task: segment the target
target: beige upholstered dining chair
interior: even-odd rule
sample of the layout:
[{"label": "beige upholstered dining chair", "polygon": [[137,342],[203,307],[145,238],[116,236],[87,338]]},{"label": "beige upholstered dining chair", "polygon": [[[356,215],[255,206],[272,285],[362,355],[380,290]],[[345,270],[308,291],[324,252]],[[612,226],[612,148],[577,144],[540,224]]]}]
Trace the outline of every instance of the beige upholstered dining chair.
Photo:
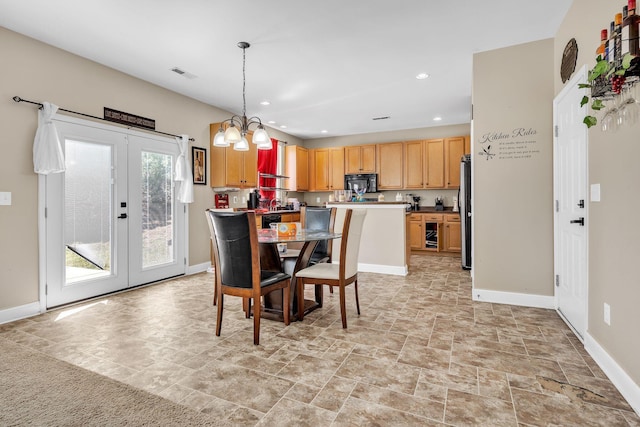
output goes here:
[{"label": "beige upholstered dining chair", "polygon": [[339,260],[339,264],[327,263],[319,263],[296,272],[296,292],[298,296],[298,319],[303,321],[304,313],[304,288],[306,284],[313,284],[317,286],[327,285],[339,287],[340,307],[343,328],[347,328],[345,287],[354,283],[357,313],[360,314],[357,281],[358,256],[363,225],[367,210],[361,209],[346,209],[341,239]]},{"label": "beige upholstered dining chair", "polygon": [[[211,226],[216,276],[217,304],[217,313],[216,336],[220,336],[224,304],[224,296],[229,295],[241,297],[249,302],[248,307],[253,303],[254,331],[254,344],[259,345],[261,307],[261,297],[268,293],[279,289],[283,289],[284,307],[289,307],[290,295],[290,275],[280,272],[260,270],[260,254],[255,216],[253,212],[219,212],[207,211]],[[284,324],[289,325],[289,310],[284,310]]]}]

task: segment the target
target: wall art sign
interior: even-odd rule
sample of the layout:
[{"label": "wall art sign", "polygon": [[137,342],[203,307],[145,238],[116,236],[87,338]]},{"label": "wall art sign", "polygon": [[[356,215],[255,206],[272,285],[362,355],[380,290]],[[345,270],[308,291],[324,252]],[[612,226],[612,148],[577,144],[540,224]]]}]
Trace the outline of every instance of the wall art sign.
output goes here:
[{"label": "wall art sign", "polygon": [[110,121],[126,125],[128,125],[146,129],[155,130],[155,120],[120,111],[116,110],[106,107],[104,107],[104,119]]},{"label": "wall art sign", "polygon": [[492,131],[481,135],[478,141],[481,149],[478,154],[487,160],[508,160],[529,159],[539,154],[537,135],[537,129],[520,127],[509,131]]}]

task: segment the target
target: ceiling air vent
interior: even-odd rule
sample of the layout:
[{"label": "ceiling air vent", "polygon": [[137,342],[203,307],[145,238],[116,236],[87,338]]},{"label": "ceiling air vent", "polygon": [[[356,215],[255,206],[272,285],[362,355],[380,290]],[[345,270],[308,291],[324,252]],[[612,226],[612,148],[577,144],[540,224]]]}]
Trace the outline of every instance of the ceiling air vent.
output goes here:
[{"label": "ceiling air vent", "polygon": [[385,120],[390,118],[390,116],[383,116],[379,117],[375,117],[371,120],[377,121],[375,120]]},{"label": "ceiling air vent", "polygon": [[177,67],[175,67],[170,70],[184,77],[189,79],[193,79],[197,78],[197,76],[191,73],[185,71]]}]

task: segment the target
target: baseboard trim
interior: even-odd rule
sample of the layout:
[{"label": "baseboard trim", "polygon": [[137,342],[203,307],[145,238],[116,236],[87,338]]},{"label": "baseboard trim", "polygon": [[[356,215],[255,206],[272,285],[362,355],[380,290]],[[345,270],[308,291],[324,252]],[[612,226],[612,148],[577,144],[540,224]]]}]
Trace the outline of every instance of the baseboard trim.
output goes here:
[{"label": "baseboard trim", "polygon": [[40,314],[40,302],[34,302],[32,303],[3,310],[0,310],[0,324],[7,323],[26,318],[34,316]]},{"label": "baseboard trim", "polygon": [[555,297],[551,296],[517,293],[480,289],[474,288],[472,291],[472,299],[476,301],[514,305],[550,309],[555,309]]},{"label": "baseboard trim", "polygon": [[626,400],[636,413],[640,415],[640,386],[633,381],[633,380],[595,339],[587,332],[585,335],[585,348],[588,352]]},{"label": "baseboard trim", "polygon": [[367,272],[384,274],[404,276],[408,275],[408,268],[406,265],[402,266],[381,265],[377,264],[372,264],[358,263],[358,272]]},{"label": "baseboard trim", "polygon": [[199,273],[207,271],[210,266],[211,268],[211,264],[210,262],[206,262],[204,263],[198,264],[196,265],[188,266],[185,273],[186,275],[190,275]]}]

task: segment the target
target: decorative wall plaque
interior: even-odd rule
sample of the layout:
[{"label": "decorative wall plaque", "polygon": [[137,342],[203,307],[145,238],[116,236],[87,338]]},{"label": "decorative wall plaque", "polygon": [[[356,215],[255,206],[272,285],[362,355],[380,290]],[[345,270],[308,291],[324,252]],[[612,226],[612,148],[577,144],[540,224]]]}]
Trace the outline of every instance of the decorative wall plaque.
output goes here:
[{"label": "decorative wall plaque", "polygon": [[155,130],[155,120],[108,108],[109,107],[104,107],[104,119],[110,121],[126,125],[128,125],[146,129]]},{"label": "decorative wall plaque", "polygon": [[563,53],[560,71],[560,75],[563,83],[569,80],[569,79],[575,70],[578,53],[578,46],[574,37],[566,45]]}]

